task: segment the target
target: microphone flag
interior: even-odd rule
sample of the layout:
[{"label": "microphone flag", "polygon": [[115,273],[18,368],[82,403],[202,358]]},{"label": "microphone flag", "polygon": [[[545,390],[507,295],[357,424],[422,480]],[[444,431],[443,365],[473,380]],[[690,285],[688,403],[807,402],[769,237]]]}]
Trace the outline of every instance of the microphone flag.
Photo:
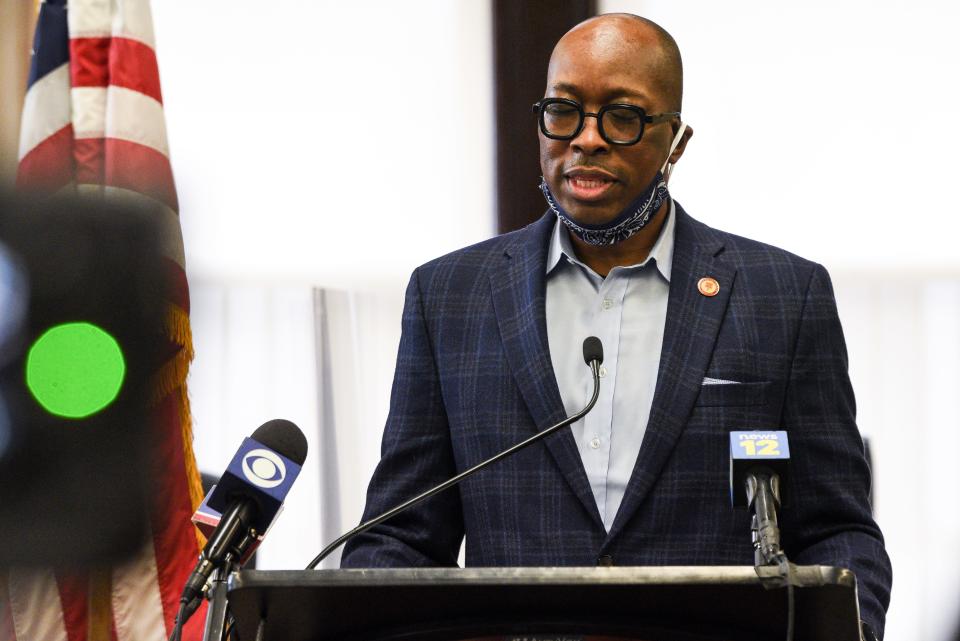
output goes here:
[{"label": "microphone flag", "polygon": [[[209,503],[211,496],[216,490],[217,486],[213,486],[193,515],[191,521],[205,537],[210,538],[219,525],[222,518],[222,512],[211,507]],[[246,565],[278,519],[284,510],[282,503],[265,530],[259,531],[255,542],[246,548],[243,555],[237,560],[240,566]]]},{"label": "microphone flag", "polygon": [[782,430],[771,430],[769,431],[733,431],[729,433],[730,453],[730,490],[731,504],[735,507],[747,507],[747,499],[745,487],[747,473],[752,471],[765,468],[771,473],[779,476],[781,480],[781,502],[785,502],[784,497],[786,486],[782,481],[787,477],[790,454],[787,432]]},{"label": "microphone flag", "polygon": [[239,495],[252,498],[258,505],[257,515],[251,525],[260,533],[265,532],[275,519],[282,506],[283,501],[300,472],[301,466],[293,461],[250,437],[246,437],[241,444],[220,480],[204,501],[208,508],[223,513],[227,508],[232,497]]}]

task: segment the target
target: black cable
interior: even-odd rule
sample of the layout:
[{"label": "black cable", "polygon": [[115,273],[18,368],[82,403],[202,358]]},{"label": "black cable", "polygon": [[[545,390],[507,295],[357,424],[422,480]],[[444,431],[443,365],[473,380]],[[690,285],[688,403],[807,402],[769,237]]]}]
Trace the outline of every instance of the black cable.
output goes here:
[{"label": "black cable", "polygon": [[188,601],[185,597],[181,597],[180,604],[175,620],[175,624],[168,641],[180,641],[183,626],[197,610],[202,603],[202,597],[198,597]]},{"label": "black cable", "polygon": [[786,580],[787,594],[787,624],[786,641],[793,641],[795,629],[795,597],[794,590],[793,569],[784,552],[778,551],[776,558],[781,575]]},{"label": "black cable", "polygon": [[185,600],[181,599],[179,608],[174,622],[174,626],[169,638],[169,641],[180,641],[183,625],[185,621],[185,614],[187,602]]}]

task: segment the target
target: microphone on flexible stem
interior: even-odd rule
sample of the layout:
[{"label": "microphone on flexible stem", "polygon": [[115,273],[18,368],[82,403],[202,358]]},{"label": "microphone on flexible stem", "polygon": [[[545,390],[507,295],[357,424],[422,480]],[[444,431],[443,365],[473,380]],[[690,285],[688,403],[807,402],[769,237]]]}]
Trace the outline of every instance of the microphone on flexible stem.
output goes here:
[{"label": "microphone on flexible stem", "polygon": [[219,523],[211,535],[183,589],[175,633],[171,638],[175,638],[183,624],[198,608],[207,589],[212,573],[219,568],[229,568],[245,559],[246,552],[257,543],[282,507],[283,501],[298,475],[307,453],[307,442],[301,430],[292,422],[281,419],[274,419],[263,424],[249,438],[245,438],[219,481],[206,500],[209,507],[223,513]]},{"label": "microphone on flexible stem", "polygon": [[314,569],[332,552],[352,538],[393,517],[429,498],[452,487],[481,470],[513,454],[569,425],[584,417],[595,406],[599,393],[599,368],[603,361],[603,349],[601,341],[597,337],[591,336],[583,341],[583,354],[586,364],[590,367],[594,383],[592,395],[585,407],[573,415],[519,443],[491,457],[440,484],[361,524],[344,534],[324,548],[310,563],[305,569]]}]

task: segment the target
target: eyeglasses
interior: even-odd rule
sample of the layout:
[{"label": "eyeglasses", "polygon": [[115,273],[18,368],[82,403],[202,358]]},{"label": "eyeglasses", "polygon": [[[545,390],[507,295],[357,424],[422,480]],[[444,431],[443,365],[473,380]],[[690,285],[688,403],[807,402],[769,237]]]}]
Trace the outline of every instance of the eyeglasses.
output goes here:
[{"label": "eyeglasses", "polygon": [[646,124],[656,124],[679,116],[680,112],[667,112],[655,115],[647,115],[644,109],[633,105],[616,103],[602,106],[597,113],[585,112],[580,104],[573,100],[562,98],[546,98],[533,105],[532,110],[538,114],[540,130],[548,138],[559,140],[569,140],[575,138],[581,131],[587,116],[597,118],[600,136],[608,143],[618,145],[633,145],[641,140]]}]

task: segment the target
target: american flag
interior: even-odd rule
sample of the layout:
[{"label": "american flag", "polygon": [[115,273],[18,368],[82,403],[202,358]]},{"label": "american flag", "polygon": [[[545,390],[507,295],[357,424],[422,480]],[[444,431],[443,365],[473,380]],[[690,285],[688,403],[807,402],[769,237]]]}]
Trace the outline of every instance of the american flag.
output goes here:
[{"label": "american flag", "polygon": [[[0,574],[0,641],[165,641],[171,632],[182,589],[204,541],[189,519],[203,497],[192,449],[192,435],[185,381],[192,353],[189,319],[189,300],[176,192],[170,162],[149,0],[69,0],[47,0],[40,5],[22,121],[17,179],[18,189],[40,193],[89,192],[137,200],[157,213],[163,223],[165,260],[172,286],[163,321],[172,355],[156,374],[155,411],[160,418],[152,458],[158,496],[150,509],[151,541],[135,559],[117,567],[81,573],[56,570],[13,570]],[[183,640],[201,638],[204,611],[199,611],[184,628]]]}]

